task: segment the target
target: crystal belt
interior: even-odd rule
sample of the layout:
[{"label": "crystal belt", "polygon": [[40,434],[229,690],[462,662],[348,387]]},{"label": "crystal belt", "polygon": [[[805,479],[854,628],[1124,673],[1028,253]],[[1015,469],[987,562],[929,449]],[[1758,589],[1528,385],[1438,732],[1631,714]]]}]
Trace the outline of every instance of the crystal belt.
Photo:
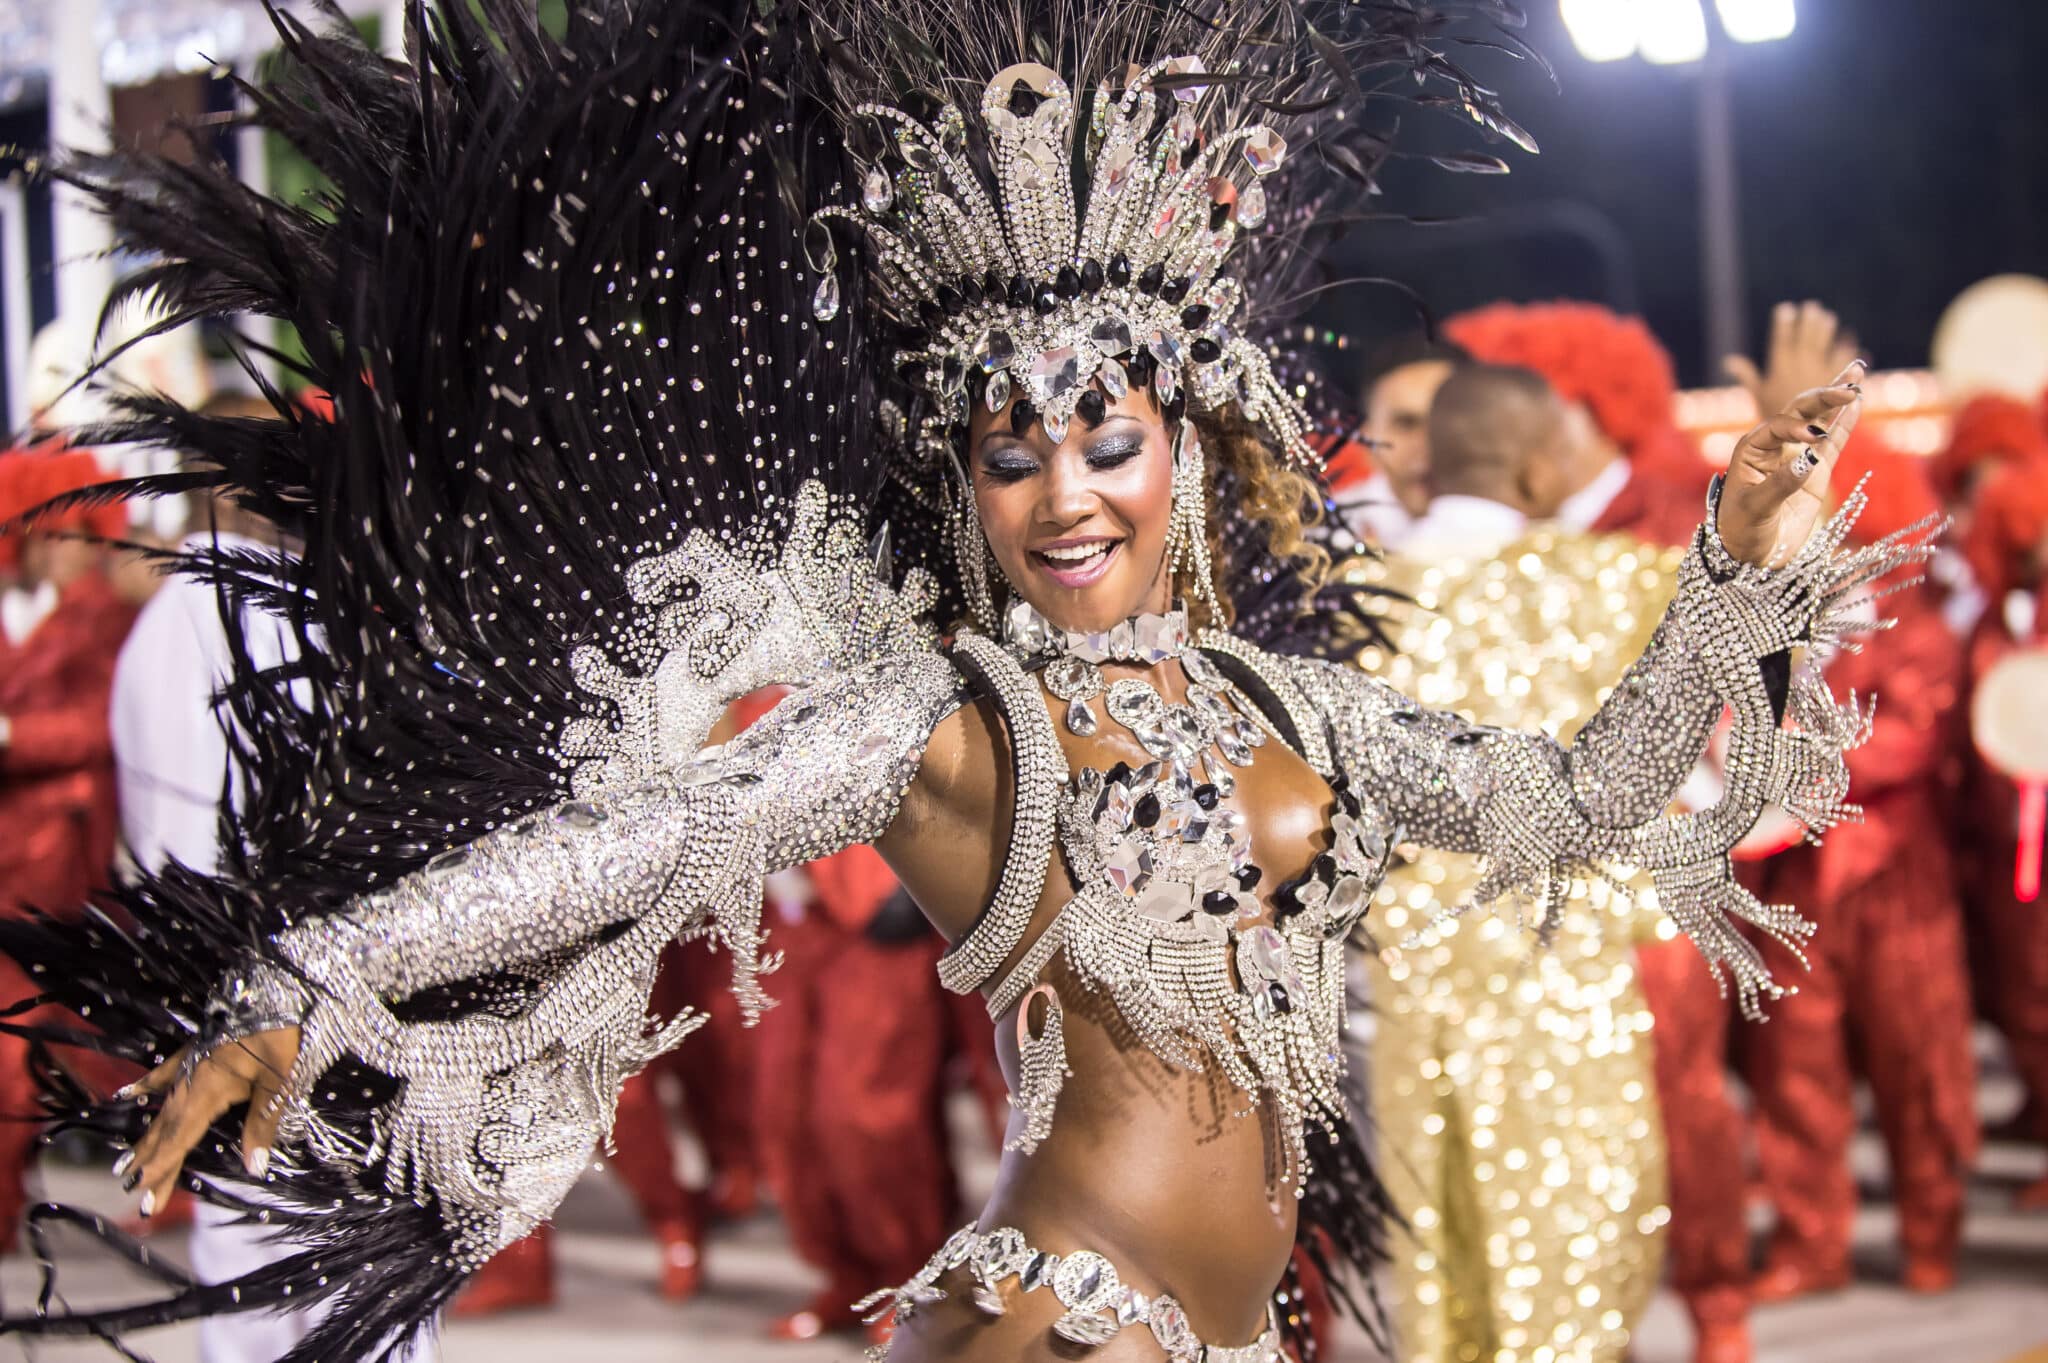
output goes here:
[{"label": "crystal belt", "polygon": [[[1182,1306],[1170,1295],[1149,1296],[1121,1282],[1113,1263],[1091,1250],[1057,1255],[1030,1247],[1021,1231],[1007,1226],[984,1234],[971,1225],[954,1233],[916,1276],[902,1286],[875,1293],[854,1306],[872,1322],[888,1316],[897,1324],[948,1295],[937,1284],[946,1273],[962,1268],[971,1276],[973,1304],[989,1315],[1005,1314],[1004,1286],[1013,1281],[1021,1294],[1048,1289],[1065,1310],[1051,1328],[1061,1339],[1084,1346],[1102,1345],[1126,1328],[1147,1328],[1172,1363],[1282,1363],[1280,1332],[1271,1317],[1257,1342],[1235,1347],[1206,1346],[1193,1332]],[[887,1359],[887,1345],[869,1352],[871,1360]]]}]

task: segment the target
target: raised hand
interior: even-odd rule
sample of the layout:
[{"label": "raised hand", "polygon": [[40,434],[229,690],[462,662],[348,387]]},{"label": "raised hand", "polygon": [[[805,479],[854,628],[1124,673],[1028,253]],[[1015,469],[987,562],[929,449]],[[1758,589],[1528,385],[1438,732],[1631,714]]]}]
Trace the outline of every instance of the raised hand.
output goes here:
[{"label": "raised hand", "polygon": [[1734,450],[1723,488],[1717,526],[1723,544],[1737,559],[1760,565],[1780,563],[1798,551],[1826,510],[1832,472],[1860,414],[1863,363],[1855,359],[1830,384],[1801,392],[1779,411],[1746,434]]},{"label": "raised hand", "polygon": [[261,1032],[220,1046],[195,1063],[184,1049],[122,1092],[146,1104],[161,1096],[160,1110],[133,1147],[115,1162],[114,1171],[128,1189],[142,1188],[141,1213],[147,1217],[168,1202],[186,1158],[216,1118],[241,1103],[249,1105],[242,1136],[243,1162],[248,1174],[259,1179],[265,1176],[284,1104],[281,1095],[299,1049],[299,1028],[291,1027]]},{"label": "raised hand", "polygon": [[1760,418],[1788,409],[1804,391],[1825,386],[1857,356],[1856,340],[1841,326],[1835,313],[1816,301],[1800,303],[1782,302],[1773,309],[1770,335],[1761,370],[1748,356],[1732,355],[1723,358],[1723,370],[1751,393]]}]

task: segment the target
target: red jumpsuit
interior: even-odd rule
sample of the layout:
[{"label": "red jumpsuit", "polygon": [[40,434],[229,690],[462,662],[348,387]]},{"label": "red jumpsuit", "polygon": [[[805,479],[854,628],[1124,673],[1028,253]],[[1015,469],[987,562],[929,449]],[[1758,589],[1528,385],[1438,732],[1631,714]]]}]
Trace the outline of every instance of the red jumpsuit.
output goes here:
[{"label": "red jumpsuit", "polygon": [[1955,867],[1943,817],[1942,766],[1955,741],[1963,681],[1961,652],[1927,589],[1914,587],[1885,599],[1883,607],[1898,623],[1876,646],[1833,659],[1826,671],[1836,695],[1879,698],[1872,738],[1848,754],[1852,798],[1866,809],[1864,820],[1831,830],[1822,846],[1803,845],[1756,864],[1748,881],[1765,902],[1793,904],[1818,925],[1804,970],[1786,947],[1759,939],[1775,977],[1796,982],[1799,990],[1772,1005],[1770,1022],[1745,1034],[1745,1070],[1757,1108],[1757,1145],[1762,1182],[1778,1215],[1766,1278],[1790,1277],[1816,1287],[1847,1282],[1856,1192],[1848,1151],[1856,1127],[1852,1072],[1859,1067],[1870,1082],[1889,1162],[1909,1286],[1936,1290],[1952,1280],[1963,1212],[1964,1180],[1978,1145],[1969,989]]},{"label": "red jumpsuit", "polygon": [[[76,911],[94,892],[106,889],[118,823],[108,709],[115,660],[135,614],[97,573],[86,573],[61,590],[55,609],[23,640],[12,642],[0,633],[0,714],[7,718],[12,734],[0,751],[0,913],[18,916],[34,906],[60,913]],[[0,1245],[10,1245],[26,1196],[22,1180],[33,1157],[37,1127],[30,1121],[0,1120]],[[0,1036],[0,1119],[37,1112],[37,1091],[27,1064],[28,1044],[12,1036]],[[10,964],[0,963],[6,997],[26,997],[36,991]]]},{"label": "red jumpsuit", "polygon": [[[2030,904],[2018,900],[2013,884],[2018,845],[2018,793],[2014,782],[1969,750],[1963,814],[1964,830],[1964,888],[1983,950],[1980,979],[1986,991],[1986,1013],[2004,1035],[2011,1059],[2023,1082],[2028,1107],[2041,1127],[2035,1134],[2048,1140],[2048,1135],[2048,1029],[2048,894]],[[2022,644],[2009,634],[1995,602],[1980,622],[1970,645],[1970,674],[1973,681]],[[2048,1179],[2025,1195],[2028,1202],[2048,1206]]]},{"label": "red jumpsuit", "polygon": [[801,909],[774,906],[771,939],[786,955],[771,984],[777,1004],[760,1023],[755,1116],[764,1167],[801,1258],[825,1275],[827,1285],[806,1313],[814,1322],[786,1322],[786,1333],[852,1325],[851,1302],[914,1275],[951,1228],[958,1200],[943,1111],[950,1007],[935,974],[941,940],[922,926],[903,941],[877,941],[875,929],[900,888],[873,849],[858,845],[808,867],[816,898]]}]

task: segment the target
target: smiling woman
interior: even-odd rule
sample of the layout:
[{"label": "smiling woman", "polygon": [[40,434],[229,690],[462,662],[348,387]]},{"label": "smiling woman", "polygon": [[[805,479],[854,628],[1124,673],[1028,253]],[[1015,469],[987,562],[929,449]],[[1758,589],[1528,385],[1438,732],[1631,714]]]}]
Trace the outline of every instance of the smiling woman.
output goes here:
[{"label": "smiling woman", "polygon": [[[549,1216],[605,1138],[623,1078],[697,1025],[647,1016],[654,962],[674,938],[718,947],[744,1009],[766,1007],[774,945],[759,891],[767,873],[872,842],[948,942],[941,981],[986,1001],[1015,1108],[993,1197],[917,1274],[865,1303],[895,1363],[1012,1363],[1096,1350],[1102,1363],[1272,1363],[1305,1316],[1284,1278],[1301,1224],[1341,1286],[1374,1265],[1382,1205],[1343,1087],[1347,952],[1397,843],[1481,853],[1475,899],[1555,912],[1568,870],[1607,859],[1637,866],[1750,1006],[1776,989],[1735,919],[1796,940],[1805,924],[1734,885],[1725,852],[1774,800],[1821,828],[1837,816],[1855,722],[1787,652],[1839,628],[1844,596],[1920,551],[1906,538],[1839,555],[1840,526],[1809,536],[1856,399],[1853,383],[1808,394],[1745,441],[1651,646],[1571,746],[1430,711],[1358,674],[1267,646],[1318,629],[1304,598],[1323,565],[1299,540],[1316,464],[1296,387],[1260,340],[1312,263],[1306,247],[1387,149],[1367,132],[1396,69],[1500,138],[1522,135],[1442,52],[1461,7],[1315,0],[875,0],[762,9],[754,0],[632,0],[573,9],[562,39],[534,31],[519,0],[415,10],[416,67],[293,34],[304,86],[261,106],[335,169],[332,221],[251,197],[224,168],[121,158],[68,169],[164,267],[140,277],[183,317],[247,309],[289,317],[309,341],[305,378],[335,395],[333,421],[215,422],[135,396],[128,435],[198,449],[234,495],[303,532],[305,558],[282,564],[200,554],[187,567],[294,622],[304,664],[232,679],[252,786],[221,876],[170,869],[125,896],[127,916],[0,922],[0,941],[52,1003],[89,1013],[106,1048],[155,1068],[119,1101],[63,1092],[63,1116],[129,1145],[118,1168],[150,1209],[181,1185],[231,1204],[236,1182],[267,1177],[271,1224],[305,1249],[265,1274],[216,1285],[167,1278],[161,1301],[7,1318],[19,1333],[105,1333],[200,1313],[325,1304],[293,1362],[386,1357],[483,1261]],[[1723,803],[1680,820],[1662,813],[1724,707],[1735,713]],[[701,747],[726,701],[774,682],[792,694],[731,743]],[[945,637],[931,617],[957,602],[969,617]]]}]

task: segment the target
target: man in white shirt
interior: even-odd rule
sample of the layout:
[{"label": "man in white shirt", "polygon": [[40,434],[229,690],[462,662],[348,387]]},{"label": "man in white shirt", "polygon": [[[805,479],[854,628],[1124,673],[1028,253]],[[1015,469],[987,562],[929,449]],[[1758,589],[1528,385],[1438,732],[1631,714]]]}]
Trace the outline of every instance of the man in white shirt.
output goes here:
[{"label": "man in white shirt", "polygon": [[1569,443],[1568,412],[1546,382],[1532,371],[1504,366],[1466,365],[1449,374],[1435,393],[1425,437],[1428,487],[1433,491],[1422,514],[1391,548],[1403,558],[1483,557],[1518,538],[1531,520],[1554,516],[1564,496],[1563,468]]}]

